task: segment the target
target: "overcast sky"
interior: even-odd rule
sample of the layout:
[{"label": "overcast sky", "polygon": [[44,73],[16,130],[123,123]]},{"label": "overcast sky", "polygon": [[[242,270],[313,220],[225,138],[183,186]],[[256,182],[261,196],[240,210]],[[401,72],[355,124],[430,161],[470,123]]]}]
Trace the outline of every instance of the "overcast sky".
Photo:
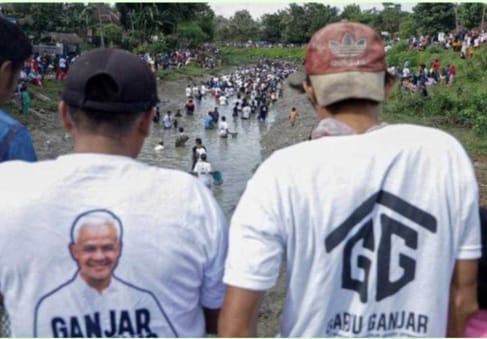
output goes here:
[{"label": "overcast sky", "polygon": [[[264,0],[260,2],[212,2],[214,1],[209,2],[210,7],[212,8],[216,15],[221,15],[227,18],[233,16],[235,12],[244,9],[248,10],[254,19],[258,19],[264,14],[271,14],[275,13],[279,10],[286,9],[290,3],[293,3],[293,1],[287,2],[283,1],[277,2],[269,2]],[[362,1],[358,1],[354,2],[349,2],[358,4],[363,10],[375,8],[378,10],[382,10],[383,8],[382,4]],[[349,3],[345,2],[328,2],[323,4],[341,9]],[[417,3],[409,2],[407,3],[401,3],[403,11],[412,11],[412,7]],[[294,1],[294,3],[302,4],[302,2]]]}]

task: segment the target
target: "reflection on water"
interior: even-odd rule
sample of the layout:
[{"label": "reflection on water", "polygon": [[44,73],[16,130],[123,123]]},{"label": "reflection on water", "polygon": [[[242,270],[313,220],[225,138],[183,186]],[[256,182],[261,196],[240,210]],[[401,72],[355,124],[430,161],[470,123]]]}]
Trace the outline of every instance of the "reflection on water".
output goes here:
[{"label": "reflection on water", "polygon": [[[161,123],[154,125],[150,136],[146,141],[138,159],[149,164],[167,168],[189,171],[191,166],[191,151],[196,137],[201,137],[208,152],[208,160],[212,165],[213,169],[221,171],[224,183],[220,186],[213,186],[212,190],[217,200],[220,204],[226,216],[230,217],[233,210],[245,188],[246,183],[255,168],[261,161],[261,148],[260,141],[261,135],[267,131],[275,116],[271,105],[267,121],[259,122],[254,115],[249,121],[231,117],[234,97],[229,99],[229,105],[225,106],[215,105],[216,101],[210,95],[197,104],[194,116],[186,116],[184,112],[182,117],[178,118],[178,127],[183,127],[186,133],[190,138],[184,147],[176,148],[174,145],[177,134],[177,129],[164,130]],[[216,129],[210,130],[204,130],[203,117],[216,106],[219,108],[220,116],[226,116],[230,131],[238,132],[237,137],[220,138]],[[154,151],[154,146],[162,139],[166,148],[159,152]],[[166,112],[161,112],[161,117]]]}]

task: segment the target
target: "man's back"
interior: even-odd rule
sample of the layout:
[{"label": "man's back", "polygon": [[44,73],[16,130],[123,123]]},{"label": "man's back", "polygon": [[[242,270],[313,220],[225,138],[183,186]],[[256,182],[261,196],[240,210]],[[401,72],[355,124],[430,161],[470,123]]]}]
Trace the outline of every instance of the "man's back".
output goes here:
[{"label": "man's back", "polygon": [[[147,166],[127,157],[87,153],[62,156],[56,160],[32,164],[13,162],[0,166],[1,207],[6,212],[0,215],[0,286],[5,295],[5,303],[11,318],[13,335],[22,337],[63,335],[72,337],[93,335],[132,336],[155,335],[159,337],[186,336],[202,336],[206,333],[202,307],[216,310],[221,305],[224,289],[221,283],[222,266],[226,250],[226,230],[223,216],[215,201],[202,185],[189,175],[180,172]],[[84,282],[84,268],[98,280],[109,262],[96,257],[111,251],[107,244],[101,246],[101,253],[95,252],[95,245],[87,245],[81,250],[93,256],[84,262],[74,257],[72,233],[75,226],[75,220],[92,211],[100,211],[114,216],[120,223],[119,239],[121,244],[120,254],[111,273],[111,281],[107,289],[99,293]]]},{"label": "man's back", "polygon": [[289,285],[280,331],[281,336],[445,336],[451,273],[456,260],[476,258],[480,249],[478,229],[478,205],[474,174],[468,158],[458,142],[446,134],[432,129],[408,125],[390,125],[365,134],[324,138],[299,144],[276,153],[262,165],[250,181],[233,217],[230,233],[231,246],[224,280],[226,284],[263,292],[273,286],[279,272],[281,258],[286,260]]}]

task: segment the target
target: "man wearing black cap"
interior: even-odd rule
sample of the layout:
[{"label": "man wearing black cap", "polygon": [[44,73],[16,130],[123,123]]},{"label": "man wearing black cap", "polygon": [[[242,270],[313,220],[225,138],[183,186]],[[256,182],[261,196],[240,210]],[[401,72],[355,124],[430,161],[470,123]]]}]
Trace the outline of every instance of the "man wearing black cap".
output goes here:
[{"label": "man wearing black cap", "polygon": [[287,293],[279,334],[284,337],[358,336],[362,337],[393,336],[436,337],[463,336],[466,320],[476,309],[476,283],[477,261],[481,253],[478,207],[478,189],[471,161],[458,141],[444,132],[431,128],[404,124],[390,125],[379,122],[380,106],[392,87],[387,74],[384,47],[377,33],[363,24],[344,22],[328,25],[316,32],[309,42],[306,55],[306,80],[301,85],[321,120],[309,140],[276,152],[261,165],[249,182],[232,218],[229,240],[229,252],[223,281],[228,285],[218,332],[223,336],[255,336],[255,323],[264,293],[276,284],[283,259],[286,263]]},{"label": "man wearing black cap", "polygon": [[[32,47],[27,37],[17,25],[8,21],[0,16],[0,106],[10,99],[16,87],[19,73],[24,63],[32,54]],[[37,157],[31,139],[30,134],[24,126],[0,109],[0,162],[11,160],[17,160],[36,161]]]},{"label": "man wearing black cap", "polygon": [[[43,336],[145,336],[170,337],[175,336],[196,337],[215,332],[218,310],[222,304],[224,288],[222,281],[223,262],[226,254],[226,223],[220,208],[208,190],[188,173],[149,166],[135,160],[149,132],[158,98],[155,78],[147,65],[136,56],[126,51],[115,49],[96,49],[83,55],[73,64],[67,77],[59,108],[61,123],[70,134],[74,144],[74,154],[65,155],[53,160],[36,163],[10,162],[0,167],[0,205],[5,213],[0,213],[0,294],[4,294],[6,307],[11,317],[12,335],[31,338],[41,326]],[[116,216],[124,235],[115,249],[109,235],[95,229],[85,235],[76,248],[76,260],[83,258],[82,273],[72,263],[69,247],[72,242],[70,230],[72,221],[94,209]],[[85,284],[74,286],[79,275],[86,271],[95,279],[102,278],[112,271],[113,276],[103,289],[86,288]],[[67,293],[70,307],[64,307],[59,296]],[[138,301],[138,295],[153,301],[152,306]]]}]

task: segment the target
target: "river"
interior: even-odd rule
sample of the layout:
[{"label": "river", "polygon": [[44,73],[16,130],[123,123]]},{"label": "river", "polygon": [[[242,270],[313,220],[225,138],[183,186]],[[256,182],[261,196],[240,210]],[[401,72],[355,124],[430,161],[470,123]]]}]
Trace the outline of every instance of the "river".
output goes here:
[{"label": "river", "polygon": [[[225,214],[229,218],[241,195],[249,178],[256,167],[261,161],[261,147],[260,142],[262,135],[268,131],[275,117],[275,111],[271,105],[266,122],[258,121],[254,115],[248,121],[232,117],[232,104],[234,97],[230,98],[228,105],[218,105],[212,96],[208,95],[196,105],[194,116],[184,114],[178,119],[178,127],[183,127],[185,132],[190,138],[184,147],[174,147],[177,129],[162,129],[162,117],[165,112],[161,110],[161,122],[153,125],[151,134],[145,143],[138,159],[149,164],[161,167],[189,171],[191,167],[191,155],[195,137],[200,137],[207,149],[208,159],[213,169],[221,172],[223,177],[223,184],[219,186],[213,185],[211,189],[216,199],[220,204]],[[204,128],[203,120],[209,111],[213,109],[217,106],[221,116],[226,116],[230,130],[239,133],[234,137],[220,138],[216,129],[209,130]],[[155,151],[154,146],[162,139],[166,148],[161,151]]]}]

